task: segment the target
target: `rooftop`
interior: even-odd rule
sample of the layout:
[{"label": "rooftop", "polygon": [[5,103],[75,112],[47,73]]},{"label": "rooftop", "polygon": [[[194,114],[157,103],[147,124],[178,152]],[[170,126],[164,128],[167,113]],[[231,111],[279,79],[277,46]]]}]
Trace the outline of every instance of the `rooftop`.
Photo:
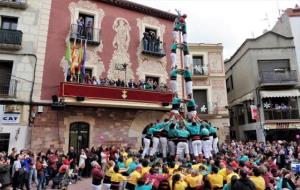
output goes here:
[{"label": "rooftop", "polygon": [[167,12],[154,8],[126,0],[96,0],[98,1],[122,8],[123,8],[135,11],[141,13],[153,16],[162,18],[170,21],[174,21],[174,20],[177,16],[177,15]]}]

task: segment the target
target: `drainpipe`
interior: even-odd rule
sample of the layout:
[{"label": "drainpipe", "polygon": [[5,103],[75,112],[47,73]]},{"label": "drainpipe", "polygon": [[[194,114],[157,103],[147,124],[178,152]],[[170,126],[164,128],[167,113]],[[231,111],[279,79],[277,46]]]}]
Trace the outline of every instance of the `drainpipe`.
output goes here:
[{"label": "drainpipe", "polygon": [[[0,51],[0,54],[12,55],[21,56],[26,56],[33,57],[35,59],[34,63],[34,67],[32,80],[31,83],[32,83],[30,92],[29,101],[29,110],[28,123],[28,127],[30,127],[30,119],[32,115],[32,111],[30,110],[32,110],[33,100],[33,95],[35,80],[36,72],[37,60],[37,56],[35,54],[31,53],[16,53],[10,52]],[[30,146],[31,148],[31,144],[30,142]],[[30,82],[29,80],[28,82]]]},{"label": "drainpipe", "polygon": [[260,105],[258,109],[259,119],[260,126],[260,130],[263,132],[264,142],[264,144],[266,140],[266,136],[265,131],[262,124],[261,117],[261,113],[260,109],[262,105],[263,106],[261,101],[261,97],[259,92],[260,92],[261,87],[259,86],[255,88],[256,95],[257,99],[257,105]]}]

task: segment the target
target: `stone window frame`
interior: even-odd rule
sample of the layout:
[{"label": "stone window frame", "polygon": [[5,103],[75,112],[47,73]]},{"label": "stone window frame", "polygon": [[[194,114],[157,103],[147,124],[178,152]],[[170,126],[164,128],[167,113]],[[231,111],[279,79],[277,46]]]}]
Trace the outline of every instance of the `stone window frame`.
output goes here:
[{"label": "stone window frame", "polygon": [[163,38],[160,27],[146,23],[142,23],[142,31],[140,31],[140,41],[142,41],[143,37],[143,33],[145,32],[146,28],[152,29],[157,31],[156,32],[157,37],[160,37],[160,39],[163,43],[164,42],[163,39]]},{"label": "stone window frame", "polygon": [[[101,38],[101,28],[99,20],[100,19],[99,16],[98,12],[93,10],[83,9],[85,8],[76,7],[75,10],[74,17],[71,17],[71,24],[77,24],[77,21],[79,17],[79,14],[84,14],[93,16],[94,18],[93,28],[95,29],[99,29],[100,30],[100,34],[99,38]],[[97,30],[93,30],[93,36],[97,36],[97,34],[94,34],[98,31]],[[100,39],[96,39],[94,40],[99,40],[100,42]]]},{"label": "stone window frame", "polygon": [[[208,53],[206,52],[191,52],[190,55],[190,64],[193,66],[193,57],[196,56],[202,56],[203,60],[203,66],[207,66],[207,75],[209,75],[209,70]],[[193,73],[193,68],[194,67],[189,67],[191,68],[191,72]],[[196,76],[198,76],[197,74]]]},{"label": "stone window frame", "polygon": [[[211,101],[212,103],[212,90],[211,86],[193,86],[192,90],[194,91],[195,90],[206,90],[207,92],[207,105],[208,113],[209,113],[211,108],[210,107]],[[198,103],[197,101],[196,104]],[[198,106],[200,106],[199,104]]]}]

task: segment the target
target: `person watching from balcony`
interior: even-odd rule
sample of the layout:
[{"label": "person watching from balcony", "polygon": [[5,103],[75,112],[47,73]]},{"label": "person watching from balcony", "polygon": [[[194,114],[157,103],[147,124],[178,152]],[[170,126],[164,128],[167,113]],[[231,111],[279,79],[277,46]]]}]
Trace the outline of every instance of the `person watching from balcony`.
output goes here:
[{"label": "person watching from balcony", "polygon": [[145,89],[148,90],[153,90],[153,81],[150,79],[149,78],[145,84]]},{"label": "person watching from balcony", "polygon": [[144,32],[143,35],[143,40],[142,38],[143,44],[143,50],[144,50],[148,51],[149,49],[149,34],[146,32]]},{"label": "person watching from balcony", "polygon": [[119,77],[116,82],[116,86],[119,86],[117,87],[121,86],[121,82],[122,82]]},{"label": "person watching from balcony", "polygon": [[93,84],[92,81],[92,80],[89,74],[87,74],[84,79],[84,83],[89,84]]},{"label": "person watching from balcony", "polygon": [[84,22],[83,17],[79,17],[77,21],[78,32],[78,36],[76,37],[81,38],[83,34],[84,25]]},{"label": "person watching from balcony", "polygon": [[98,82],[95,76],[93,76],[91,80],[92,84],[94,85],[98,85]]},{"label": "person watching from balcony", "polygon": [[127,88],[136,88],[136,86],[135,82],[131,79],[130,79],[127,86],[129,87]]},{"label": "person watching from balcony", "polygon": [[87,40],[93,40],[93,23],[90,21],[88,21],[86,28],[86,34],[87,36],[86,35]]},{"label": "person watching from balcony", "polygon": [[157,37],[155,40],[154,48],[154,52],[159,53],[160,53],[160,44],[161,40],[160,42],[160,37]]}]

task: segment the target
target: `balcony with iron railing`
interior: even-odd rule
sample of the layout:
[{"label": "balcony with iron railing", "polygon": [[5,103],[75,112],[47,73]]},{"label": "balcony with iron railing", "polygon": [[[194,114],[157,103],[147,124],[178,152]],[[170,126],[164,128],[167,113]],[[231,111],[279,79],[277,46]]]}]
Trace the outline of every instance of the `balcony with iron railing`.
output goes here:
[{"label": "balcony with iron railing", "polygon": [[155,39],[151,40],[143,40],[141,41],[142,49],[142,54],[154,56],[159,57],[164,57],[166,55],[164,49],[165,44],[162,42]]},{"label": "balcony with iron railing", "polygon": [[0,83],[0,97],[9,98],[16,98],[17,84],[18,81],[14,79],[10,79],[12,80],[1,80]]},{"label": "balcony with iron railing", "polygon": [[7,7],[19,9],[26,9],[28,7],[27,2],[27,0],[0,0],[0,7]]},{"label": "balcony with iron railing", "polygon": [[270,108],[272,109],[264,109],[264,114],[265,120],[288,120],[299,119],[299,112],[298,108],[287,108],[289,107],[282,109]]},{"label": "balcony with iron railing", "polygon": [[22,31],[17,30],[1,29],[0,30],[0,48],[5,49],[21,49],[22,45],[22,35],[23,35]]},{"label": "balcony with iron railing", "polygon": [[275,71],[262,71],[259,73],[260,77],[260,83],[262,86],[273,85],[296,85],[298,80],[297,78],[297,74],[296,70],[291,70],[289,71],[279,71],[281,72]]},{"label": "balcony with iron railing", "polygon": [[75,24],[71,24],[70,31],[70,39],[73,40],[87,40],[87,43],[90,44],[94,45],[98,45],[100,44],[100,40],[101,30],[97,28],[89,27],[79,26],[81,25]]},{"label": "balcony with iron railing", "polygon": [[122,108],[120,107],[131,108],[153,109],[162,110],[169,110],[172,99],[172,93],[167,91],[160,91],[148,90],[136,88],[131,88],[116,86],[107,86],[69,82],[62,82],[59,87],[59,92],[58,96],[64,99],[65,103],[68,105],[85,105],[98,106],[113,107]]}]

